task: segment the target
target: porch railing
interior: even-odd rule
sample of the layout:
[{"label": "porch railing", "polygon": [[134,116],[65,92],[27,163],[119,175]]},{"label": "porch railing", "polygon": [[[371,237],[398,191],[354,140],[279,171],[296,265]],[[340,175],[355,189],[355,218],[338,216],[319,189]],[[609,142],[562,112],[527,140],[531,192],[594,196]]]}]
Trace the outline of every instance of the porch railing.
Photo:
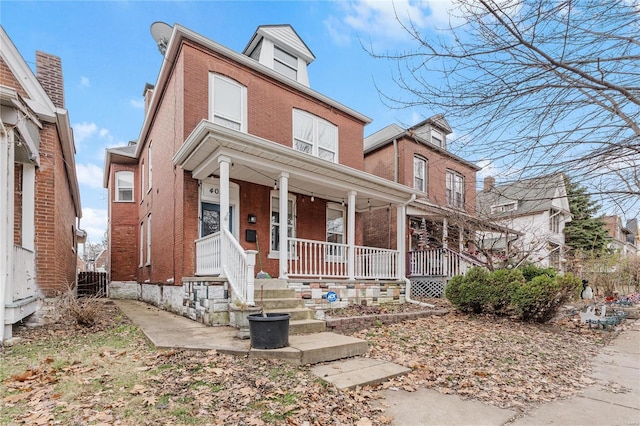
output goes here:
[{"label": "porch railing", "polygon": [[339,278],[345,278],[348,274],[348,246],[345,244],[295,238],[289,238],[289,252],[288,275],[300,277]]},{"label": "porch railing", "polygon": [[398,261],[398,252],[395,250],[367,247],[357,246],[355,248],[356,257],[355,270],[355,277],[359,279],[398,279],[397,269]]},{"label": "porch railing", "polygon": [[217,232],[201,238],[200,238],[195,241],[196,245],[196,275],[202,276],[211,275],[219,275],[221,272],[221,264],[222,260],[221,255],[221,232]]},{"label": "porch railing", "polygon": [[10,294],[13,302],[28,298],[36,295],[35,268],[35,253],[31,250],[26,249],[18,245],[14,245],[13,254],[13,279],[8,283],[9,288],[8,294]]},{"label": "porch railing", "polygon": [[196,239],[196,275],[201,276],[209,275],[226,277],[233,291],[234,296],[241,304],[254,305],[254,275],[256,251],[245,251],[231,233],[227,229]]},{"label": "porch railing", "polygon": [[[289,238],[289,247],[288,275],[296,277],[334,278],[342,279],[349,278],[348,264],[349,260],[348,244],[332,243],[323,241]],[[398,279],[397,269],[398,252],[394,250],[359,246],[355,246],[354,271],[354,278],[361,279]]]},{"label": "porch railing", "polygon": [[232,288],[239,302],[249,305],[254,305],[254,274],[256,255],[257,252],[252,250],[245,251],[231,233],[226,229],[221,230],[222,252],[223,256],[222,268],[229,284]]},{"label": "porch railing", "polygon": [[445,276],[449,277],[466,273],[468,269],[474,266],[481,266],[481,263],[472,260],[452,250],[444,248],[433,249],[414,251],[409,252],[409,275],[414,276]]}]

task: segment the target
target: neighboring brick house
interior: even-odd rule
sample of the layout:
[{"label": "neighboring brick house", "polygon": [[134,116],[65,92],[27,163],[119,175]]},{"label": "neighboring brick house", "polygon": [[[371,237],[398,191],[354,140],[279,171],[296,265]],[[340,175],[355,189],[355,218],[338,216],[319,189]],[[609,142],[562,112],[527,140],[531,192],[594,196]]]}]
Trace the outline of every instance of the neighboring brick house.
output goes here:
[{"label": "neighboring brick house", "polygon": [[138,142],[132,145],[107,150],[104,183],[109,192],[110,295],[138,297],[179,310],[191,285],[217,292],[216,281],[224,281],[224,301],[233,298],[249,305],[254,302],[253,288],[255,267],[295,287],[319,303],[330,286],[357,286],[363,291],[380,291],[380,279],[403,285],[404,269],[403,248],[388,250],[363,246],[362,212],[391,207],[403,212],[413,192],[410,188],[364,172],[363,133],[369,118],[311,89],[306,68],[315,58],[290,25],[260,26],[242,53],[237,53],[176,23],[167,45],[163,64],[156,84],[145,87],[146,114]]},{"label": "neighboring brick house", "polygon": [[0,168],[3,172],[0,176],[0,277],[1,305],[0,318],[4,319],[3,339],[11,337],[11,325],[35,312],[37,295],[52,296],[76,281],[77,245],[87,235],[78,228],[81,215],[80,199],[74,159],[75,149],[73,135],[65,105],[61,61],[59,57],[36,51],[36,75],[30,68],[4,30],[0,26]]},{"label": "neighboring brick house", "polygon": [[[464,273],[467,267],[481,262],[472,256],[476,231],[480,227],[501,231],[500,227],[481,222],[475,217],[476,199],[476,173],[480,168],[447,150],[447,137],[453,132],[443,114],[438,114],[406,129],[394,124],[388,126],[365,138],[365,171],[412,188],[417,197],[407,207],[407,228],[403,235],[406,241],[409,274],[412,280],[415,295],[440,296],[447,278],[457,274]],[[397,247],[396,210],[371,212],[365,219],[365,244],[390,248]],[[417,287],[426,284],[429,289],[423,291]]]},{"label": "neighboring brick house", "polygon": [[621,254],[624,256],[637,256],[638,252],[638,248],[636,244],[637,233],[638,231],[637,220],[628,220],[625,226],[621,217],[614,215],[602,217],[606,229],[610,238],[608,245],[608,248],[613,251]]},{"label": "neighboring brick house", "polygon": [[567,248],[565,244],[564,231],[565,224],[571,221],[571,217],[563,173],[549,175],[523,180],[503,185],[495,185],[495,180],[490,177],[485,178],[484,189],[477,194],[477,212],[480,217],[490,219],[510,228],[520,231],[523,235],[516,238],[509,238],[489,232],[483,234],[483,248],[498,255],[509,253],[509,257],[531,262],[544,267],[552,267],[559,271],[565,271],[565,253]]}]

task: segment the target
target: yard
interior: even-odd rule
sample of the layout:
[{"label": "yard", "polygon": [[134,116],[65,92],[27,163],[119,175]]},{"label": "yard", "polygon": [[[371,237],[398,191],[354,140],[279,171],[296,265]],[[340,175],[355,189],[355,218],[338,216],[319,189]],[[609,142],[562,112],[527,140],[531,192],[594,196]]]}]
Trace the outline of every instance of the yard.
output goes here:
[{"label": "yard", "polygon": [[590,359],[615,333],[591,330],[569,317],[550,325],[533,325],[486,317],[467,317],[454,312],[393,325],[368,328],[355,334],[371,343],[368,356],[392,361],[412,368],[412,373],[378,386],[340,392],[313,375],[308,366],[295,367],[275,361],[263,361],[208,352],[182,350],[158,351],[151,347],[139,329],[120,313],[116,306],[108,301],[102,301],[103,309],[93,328],[57,323],[36,327],[17,327],[14,334],[21,340],[1,349],[0,394],[2,405],[0,424],[106,424],[139,425],[165,423],[182,424],[352,424],[357,425],[388,424],[391,420],[381,408],[379,390],[391,387],[410,391],[425,387],[495,405],[525,411],[541,403],[570,396],[589,384]]}]

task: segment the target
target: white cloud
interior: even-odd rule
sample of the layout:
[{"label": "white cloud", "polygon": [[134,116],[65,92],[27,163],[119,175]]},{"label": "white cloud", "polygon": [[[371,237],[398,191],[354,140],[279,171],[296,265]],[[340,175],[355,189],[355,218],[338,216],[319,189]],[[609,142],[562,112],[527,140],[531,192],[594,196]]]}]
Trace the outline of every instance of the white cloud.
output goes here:
[{"label": "white cloud", "polygon": [[79,184],[87,186],[93,188],[103,189],[103,169],[95,164],[77,164],[76,167],[77,175]]},{"label": "white cloud", "polygon": [[131,99],[129,102],[131,106],[137,109],[144,109],[145,105],[144,101],[143,100],[135,99]]},{"label": "white cloud", "polygon": [[83,216],[80,223],[80,228],[86,231],[88,235],[86,240],[94,243],[98,243],[102,241],[103,236],[107,228],[107,209],[82,208],[82,214]]},{"label": "white cloud", "polygon": [[[451,0],[396,0],[392,1],[378,0],[359,0],[352,2],[339,2],[344,12],[343,23],[358,32],[364,33],[378,40],[383,39],[390,41],[406,41],[411,39],[411,35],[401,27],[401,23],[407,27],[413,27],[417,30],[424,30],[429,27],[434,28],[440,27],[449,22],[449,11],[452,7]],[[337,18],[331,17],[324,23],[334,40],[340,40],[344,38],[336,32],[341,29]]]},{"label": "white cloud", "polygon": [[85,88],[89,88],[90,86],[90,82],[88,77],[82,76],[81,75],[80,83],[80,87]]},{"label": "white cloud", "polygon": [[94,123],[83,122],[73,125],[74,138],[77,143],[81,143],[86,140],[93,136],[98,130],[98,126]]}]

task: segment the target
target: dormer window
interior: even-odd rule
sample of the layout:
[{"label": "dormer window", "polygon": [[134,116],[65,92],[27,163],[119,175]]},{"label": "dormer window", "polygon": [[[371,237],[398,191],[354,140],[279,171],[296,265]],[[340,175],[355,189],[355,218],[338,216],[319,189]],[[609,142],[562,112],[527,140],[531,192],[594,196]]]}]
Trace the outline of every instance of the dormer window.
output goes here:
[{"label": "dormer window", "polygon": [[288,53],[276,46],[274,46],[274,62],[273,66],[274,70],[279,72],[284,75],[294,80],[297,80],[298,59],[294,56]]},{"label": "dormer window", "polygon": [[439,147],[444,147],[444,137],[443,135],[440,131],[433,129],[431,131],[431,143]]},{"label": "dormer window", "polygon": [[491,206],[491,213],[494,214],[506,212],[513,211],[517,210],[517,201],[513,201],[513,202],[506,203],[498,205]]}]

